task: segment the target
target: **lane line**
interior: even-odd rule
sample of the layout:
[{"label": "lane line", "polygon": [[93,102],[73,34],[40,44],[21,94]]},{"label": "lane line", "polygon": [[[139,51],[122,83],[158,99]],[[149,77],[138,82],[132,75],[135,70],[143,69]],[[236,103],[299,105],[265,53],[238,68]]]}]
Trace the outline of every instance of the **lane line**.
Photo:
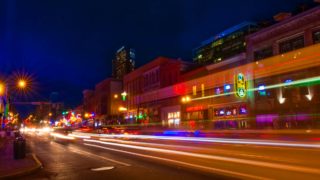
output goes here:
[{"label": "lane line", "polygon": [[119,164],[125,166],[131,166],[130,164],[126,163],[116,160],[102,156],[87,152],[88,151],[84,151],[71,147],[67,148],[72,152],[84,155],[89,155],[89,157],[91,156],[92,158],[92,156],[108,161]]},{"label": "lane line", "polygon": [[203,154],[199,154],[187,152],[183,152],[174,150],[162,149],[158,148],[146,147],[132,145],[113,143],[109,142],[105,142],[97,140],[92,140],[84,139],[84,141],[88,142],[92,142],[102,144],[116,146],[127,148],[157,152],[171,154],[181,155],[200,158],[215,160],[225,161],[229,162],[238,163],[256,166],[265,167],[276,169],[288,170],[300,172],[305,173],[319,174],[320,176],[320,170],[318,169],[302,167],[303,166],[298,166],[282,164],[277,163],[263,162],[253,160],[249,160],[230,157],[226,157],[218,156]]},{"label": "lane line", "polygon": [[203,169],[211,171],[218,172],[231,175],[239,178],[239,176],[252,179],[264,179],[262,180],[269,179],[270,178],[259,177],[261,176],[256,176],[248,174],[231,171],[227,170],[209,167],[204,166],[180,161],[164,158],[148,155],[137,153],[122,150],[110,148],[93,144],[84,143],[84,145],[94,147],[103,149],[108,150],[124,153],[137,156],[154,159],[158,160],[165,161],[177,164],[179,164],[196,168]]}]

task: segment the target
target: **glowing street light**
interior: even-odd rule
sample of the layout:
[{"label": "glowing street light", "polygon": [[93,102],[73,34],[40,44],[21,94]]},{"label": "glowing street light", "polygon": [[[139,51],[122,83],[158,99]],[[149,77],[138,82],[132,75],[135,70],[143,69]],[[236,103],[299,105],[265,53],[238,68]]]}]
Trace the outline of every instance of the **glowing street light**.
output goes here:
[{"label": "glowing street light", "polygon": [[124,91],[125,92],[121,93],[122,99],[124,102],[126,100],[126,96],[129,95]]},{"label": "glowing street light", "polygon": [[127,111],[127,108],[123,107],[119,107],[119,111]]},{"label": "glowing street light", "polygon": [[182,102],[183,103],[187,103],[191,101],[191,98],[188,96],[184,96],[184,98],[183,96],[181,100]]},{"label": "glowing street light", "polygon": [[3,96],[5,93],[5,85],[1,83],[0,84],[0,96]]},{"label": "glowing street light", "polygon": [[25,88],[27,84],[25,80],[21,79],[18,81],[18,87],[22,89]]}]

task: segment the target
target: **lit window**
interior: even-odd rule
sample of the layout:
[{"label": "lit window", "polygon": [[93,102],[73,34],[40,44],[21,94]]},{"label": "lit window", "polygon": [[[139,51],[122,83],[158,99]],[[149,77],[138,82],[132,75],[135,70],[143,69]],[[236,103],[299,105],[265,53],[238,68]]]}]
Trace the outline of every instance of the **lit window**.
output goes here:
[{"label": "lit window", "polygon": [[193,86],[193,95],[196,96],[197,94],[197,90],[196,86]]}]

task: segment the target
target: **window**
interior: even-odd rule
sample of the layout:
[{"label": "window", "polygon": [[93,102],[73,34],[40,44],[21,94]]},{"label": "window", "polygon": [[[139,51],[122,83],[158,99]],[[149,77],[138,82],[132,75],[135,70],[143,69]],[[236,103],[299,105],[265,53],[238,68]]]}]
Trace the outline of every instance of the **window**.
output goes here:
[{"label": "window", "polygon": [[320,43],[320,29],[314,32],[313,33],[313,40],[314,44],[319,43]]},{"label": "window", "polygon": [[273,54],[273,50],[272,46],[269,46],[269,47],[258,50],[254,52],[254,60],[258,60],[263,59],[269,57],[271,57]]},{"label": "window", "polygon": [[304,47],[304,37],[302,36],[301,36],[288,40],[285,41],[280,43],[279,46],[279,51],[280,53],[284,53],[297,49]]}]

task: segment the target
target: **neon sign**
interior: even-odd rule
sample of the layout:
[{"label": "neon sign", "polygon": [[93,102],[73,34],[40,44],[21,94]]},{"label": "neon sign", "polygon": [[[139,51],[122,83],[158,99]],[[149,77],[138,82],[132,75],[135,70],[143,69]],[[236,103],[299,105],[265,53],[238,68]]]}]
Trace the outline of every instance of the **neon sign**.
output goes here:
[{"label": "neon sign", "polygon": [[186,110],[187,112],[198,111],[204,110],[204,107],[202,106],[194,106],[190,107],[187,107]]},{"label": "neon sign", "polygon": [[245,97],[247,89],[245,88],[247,88],[246,85],[245,76],[241,73],[239,73],[235,78],[235,85],[236,95],[240,97]]}]

